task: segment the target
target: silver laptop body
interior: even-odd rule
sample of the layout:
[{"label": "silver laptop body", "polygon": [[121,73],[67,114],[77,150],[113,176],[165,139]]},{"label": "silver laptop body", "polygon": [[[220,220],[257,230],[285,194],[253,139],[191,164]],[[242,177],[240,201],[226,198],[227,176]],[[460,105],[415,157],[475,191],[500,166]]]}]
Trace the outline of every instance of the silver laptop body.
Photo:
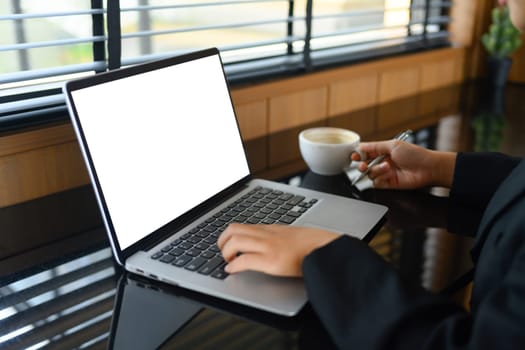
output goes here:
[{"label": "silver laptop body", "polygon": [[[210,271],[204,267],[207,263],[199,259],[200,266],[176,264],[181,261],[181,254],[168,262],[171,256],[163,256],[166,251],[179,245],[195,232],[209,229],[217,218],[239,207],[255,190],[274,201],[291,212],[273,222],[322,228],[364,239],[380,227],[387,211],[384,206],[251,177],[228,86],[218,50],[214,48],[112,71],[68,82],[63,86],[71,118],[91,179],[116,261],[130,272],[281,315],[294,316],[307,301],[302,279],[274,277],[251,271],[226,276],[220,272],[221,265]],[[205,250],[206,244],[219,259],[221,254],[209,240],[198,248]],[[259,217],[261,223],[272,222]]]}]

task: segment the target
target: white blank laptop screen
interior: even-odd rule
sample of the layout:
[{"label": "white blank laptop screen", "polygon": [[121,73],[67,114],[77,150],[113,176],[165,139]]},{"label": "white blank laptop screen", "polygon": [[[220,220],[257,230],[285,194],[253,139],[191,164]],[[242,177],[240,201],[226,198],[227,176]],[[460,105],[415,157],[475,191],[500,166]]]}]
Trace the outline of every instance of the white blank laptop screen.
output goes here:
[{"label": "white blank laptop screen", "polygon": [[142,238],[249,174],[249,170],[218,54],[196,60],[85,88],[72,92],[74,102],[117,237],[121,249],[125,249]]}]

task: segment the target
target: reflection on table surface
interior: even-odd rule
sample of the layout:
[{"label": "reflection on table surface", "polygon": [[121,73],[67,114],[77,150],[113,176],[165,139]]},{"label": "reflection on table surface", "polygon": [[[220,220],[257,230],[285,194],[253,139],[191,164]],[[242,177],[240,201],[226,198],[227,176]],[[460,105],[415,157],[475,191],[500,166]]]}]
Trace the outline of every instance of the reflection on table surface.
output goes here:
[{"label": "reflection on table surface", "polygon": [[[1,298],[0,317],[0,348],[7,349],[37,348],[46,347],[70,349],[140,348],[185,349],[297,349],[328,349],[334,346],[308,304],[295,318],[285,318],[175,287],[147,280],[124,272],[114,265],[91,188],[85,186],[0,210],[0,224],[4,240],[0,247]],[[345,175],[322,176],[306,171],[295,146],[284,152],[278,153],[288,145],[295,145],[298,130],[291,130],[248,143],[247,149],[250,159],[258,159],[258,174],[275,177],[299,186],[384,204],[390,208],[387,221],[370,242],[371,247],[397,268],[404,278],[411,280],[434,292],[439,292],[470,267],[469,250],[472,239],[446,231],[450,225],[449,204],[446,190],[438,188],[410,191],[390,191],[370,189],[360,192],[351,186]],[[433,110],[430,97],[450,96],[450,91],[440,91],[412,98],[418,103],[416,111],[435,111],[419,119],[406,117],[400,128],[410,127],[416,130],[413,142],[439,150],[497,150],[521,156],[525,153],[523,134],[525,111],[508,100],[523,100],[524,87],[509,86],[503,95],[483,98],[483,92],[461,88],[461,99],[452,105],[438,100]],[[404,100],[374,111],[385,117],[396,112],[415,113]],[[464,214],[457,233],[470,234],[475,229]],[[330,125],[345,126],[345,116],[332,119]],[[466,293],[456,295],[458,302],[463,302]],[[479,139],[492,141],[484,145]],[[491,129],[490,125],[502,126]]]},{"label": "reflection on table surface", "polygon": [[[316,348],[329,349],[332,345],[322,326],[308,306],[298,316],[291,318],[282,317],[179,288],[166,285],[126,273],[114,265],[109,247],[100,249],[86,250],[34,274],[27,274],[24,278],[12,277],[12,282],[2,286],[2,346],[7,349],[27,348],[37,344],[68,348],[105,348],[109,342],[111,348],[124,349],[134,344],[143,349],[162,347],[180,349],[207,348],[244,349],[248,347],[265,349]],[[427,227],[440,227],[447,219],[447,200],[422,191],[402,192],[368,190],[360,194],[363,199],[387,204],[391,209],[386,224],[371,242],[372,247],[396,266],[406,277],[422,282],[424,252],[420,244],[425,241]],[[344,195],[355,195],[344,176],[324,177],[308,172],[303,175],[306,186]],[[88,189],[80,188],[68,194],[76,195]],[[421,220],[413,220],[415,212]],[[338,191],[346,188],[348,193]]]}]

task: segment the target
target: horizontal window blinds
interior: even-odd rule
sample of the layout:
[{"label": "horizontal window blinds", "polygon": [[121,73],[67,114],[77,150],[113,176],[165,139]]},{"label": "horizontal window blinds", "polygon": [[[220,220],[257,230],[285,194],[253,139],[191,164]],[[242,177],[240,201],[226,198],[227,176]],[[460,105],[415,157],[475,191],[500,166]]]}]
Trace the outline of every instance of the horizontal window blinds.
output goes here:
[{"label": "horizontal window blinds", "polygon": [[296,74],[326,66],[408,51],[412,49],[425,49],[448,43],[449,12],[452,2],[436,0],[211,0],[198,1],[176,0],[56,0],[49,2],[38,0],[5,0],[0,3],[0,29],[4,34],[0,39],[0,123],[19,119],[36,118],[39,114],[52,113],[63,102],[58,100],[62,81],[83,75],[90,74],[209,47],[218,47],[225,63],[226,72],[230,81],[262,79],[281,74]]}]

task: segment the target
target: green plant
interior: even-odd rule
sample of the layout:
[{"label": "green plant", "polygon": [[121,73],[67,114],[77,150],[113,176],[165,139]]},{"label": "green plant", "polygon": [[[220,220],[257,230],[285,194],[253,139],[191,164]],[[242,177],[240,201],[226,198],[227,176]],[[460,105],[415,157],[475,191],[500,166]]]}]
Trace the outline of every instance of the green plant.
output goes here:
[{"label": "green plant", "polygon": [[480,113],[473,119],[472,124],[475,136],[474,151],[478,152],[483,151],[494,152],[499,151],[503,140],[505,124],[505,116],[501,113],[492,113],[484,111]]},{"label": "green plant", "polygon": [[485,48],[492,57],[503,58],[508,57],[522,45],[521,34],[519,30],[515,28],[510,19],[509,14],[509,10],[507,6],[498,6],[492,10],[492,23],[489,28],[489,31],[482,36],[481,40]]}]

